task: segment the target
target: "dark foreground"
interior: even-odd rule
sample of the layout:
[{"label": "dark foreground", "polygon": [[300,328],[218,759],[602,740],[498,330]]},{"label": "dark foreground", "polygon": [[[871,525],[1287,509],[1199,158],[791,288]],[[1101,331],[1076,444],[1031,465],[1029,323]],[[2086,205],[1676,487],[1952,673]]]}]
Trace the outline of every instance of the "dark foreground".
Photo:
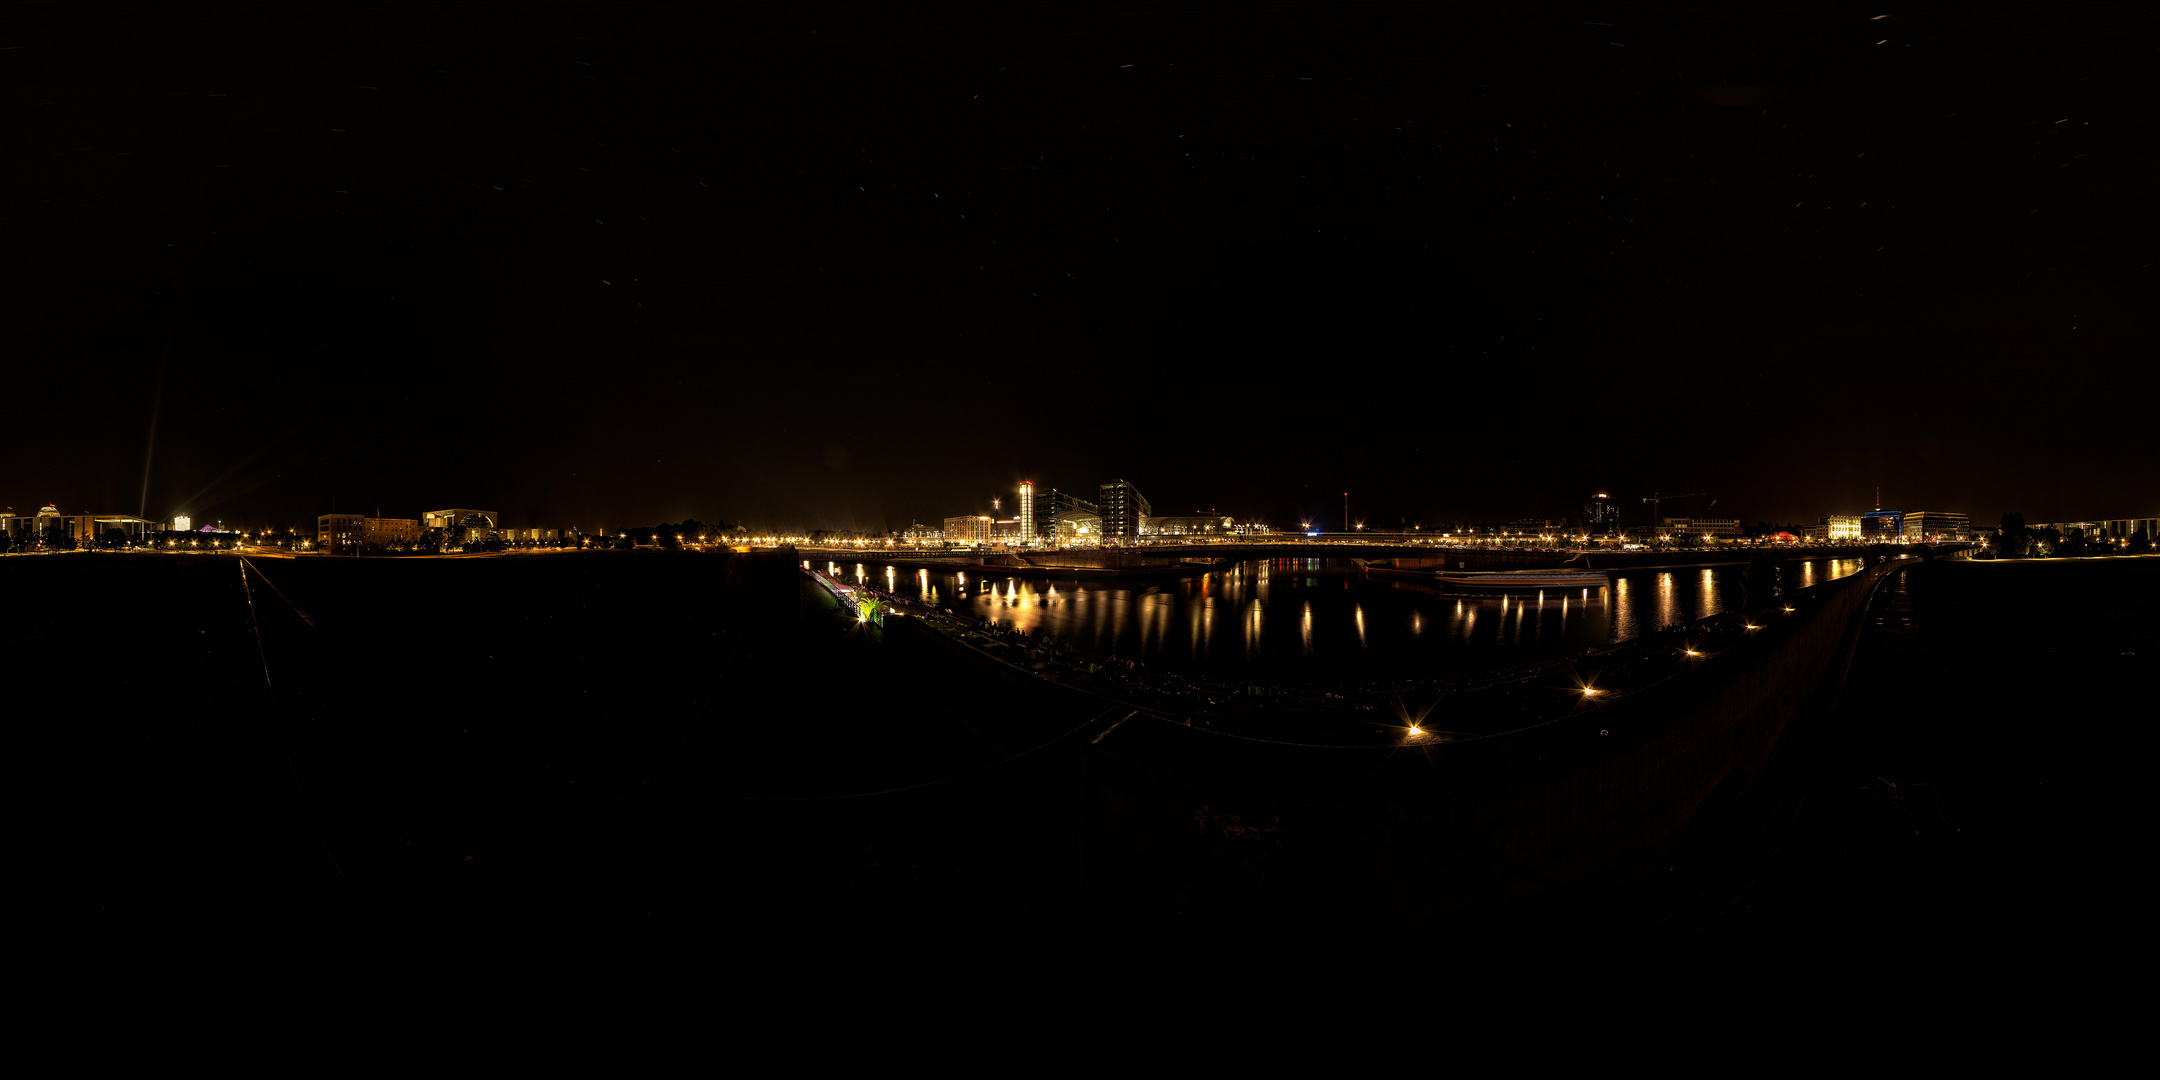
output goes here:
[{"label": "dark foreground", "polygon": [[[18,612],[3,644],[24,685],[38,861],[73,923],[93,939],[220,943],[281,950],[323,943],[609,942],[723,957],[855,950],[1064,949],[1092,940],[1232,940],[1257,930],[1245,908],[1198,899],[1237,891],[1236,869],[1196,831],[1185,888],[1175,866],[1156,895],[1104,911],[1083,845],[1083,758],[1063,736],[1093,719],[1060,698],[985,679],[906,637],[857,627],[780,559],[607,553],[523,558],[389,562],[263,560],[252,590],[260,653],[235,558],[73,556],[5,561],[0,582]],[[2150,669],[2160,559],[2011,565],[1931,564],[1885,584],[1836,719],[1815,728],[1762,794],[1694,832],[1667,879],[1616,909],[1540,914],[1544,932],[1828,939],[1862,945],[2069,934],[2109,910],[2134,861],[2120,843],[2128,809],[2117,761],[2142,716],[2135,673]],[[1342,928],[1268,925],[1328,937]]]},{"label": "dark foreground", "polygon": [[1890,959],[1924,947],[1954,950],[1985,963],[2015,951],[2072,960],[2085,948],[2108,948],[2125,933],[2134,882],[2142,879],[2141,741],[2160,647],[2160,558],[1932,563],[1886,582],[1875,603],[1836,722],[1801,748],[1805,772],[1768,819],[1749,818],[1751,852],[1734,856],[1726,872],[1743,887],[1726,901],[1705,932],[1747,942],[1811,941],[1865,943]]}]

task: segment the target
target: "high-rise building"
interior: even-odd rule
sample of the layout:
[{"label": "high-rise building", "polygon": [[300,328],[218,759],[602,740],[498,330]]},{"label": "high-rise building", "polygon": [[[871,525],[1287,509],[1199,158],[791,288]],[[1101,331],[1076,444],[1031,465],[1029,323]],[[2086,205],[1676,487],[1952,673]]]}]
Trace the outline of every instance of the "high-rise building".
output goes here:
[{"label": "high-rise building", "polygon": [[1604,491],[1585,501],[1582,516],[1585,536],[1609,536],[1616,535],[1621,524],[1621,510]]},{"label": "high-rise building", "polygon": [[1076,529],[1059,527],[1059,521],[1072,522],[1091,516],[1100,517],[1100,510],[1096,503],[1053,488],[1046,491],[1034,491],[1032,485],[1022,484],[1019,519],[1024,525],[1023,539],[1040,542],[1075,535]]},{"label": "high-rise building", "polygon": [[1102,536],[1105,541],[1131,542],[1138,539],[1151,513],[1150,505],[1133,484],[1121,479],[1114,479],[1100,484],[1099,512]]}]

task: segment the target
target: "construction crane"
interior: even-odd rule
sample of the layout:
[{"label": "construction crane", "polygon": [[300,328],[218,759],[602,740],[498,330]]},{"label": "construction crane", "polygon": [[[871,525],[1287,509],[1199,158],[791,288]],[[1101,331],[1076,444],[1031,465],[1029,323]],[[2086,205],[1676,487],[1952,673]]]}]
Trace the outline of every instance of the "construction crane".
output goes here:
[{"label": "construction crane", "polygon": [[[1667,495],[1662,493],[1653,493],[1653,496],[1645,497],[1642,501],[1651,505],[1653,509],[1653,515],[1652,526],[1654,531],[1661,523],[1658,507],[1660,500],[1668,500],[1692,497],[1704,497],[1708,493],[1688,493]],[[1717,500],[1713,498],[1705,509],[1715,505]]]}]

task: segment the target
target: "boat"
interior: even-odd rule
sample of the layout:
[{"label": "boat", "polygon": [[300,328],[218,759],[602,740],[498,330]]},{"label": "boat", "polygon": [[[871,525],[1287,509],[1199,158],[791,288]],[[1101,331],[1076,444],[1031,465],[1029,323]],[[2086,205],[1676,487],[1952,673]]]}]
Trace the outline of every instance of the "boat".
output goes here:
[{"label": "boat", "polygon": [[1612,573],[1603,571],[1569,570],[1544,571],[1440,572],[1433,575],[1444,591],[1521,593],[1560,589],[1604,588],[1612,585]]}]

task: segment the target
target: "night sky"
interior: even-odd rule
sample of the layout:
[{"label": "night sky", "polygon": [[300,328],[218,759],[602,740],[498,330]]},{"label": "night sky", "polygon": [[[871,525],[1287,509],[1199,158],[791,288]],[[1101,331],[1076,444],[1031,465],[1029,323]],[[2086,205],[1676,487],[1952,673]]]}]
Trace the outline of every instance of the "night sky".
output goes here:
[{"label": "night sky", "polygon": [[694,517],[763,527],[892,528],[986,509],[1024,477],[1071,491],[1123,476],[1166,512],[1339,524],[1341,491],[1371,526],[1578,515],[1584,493],[1711,492],[1717,515],[1785,523],[1884,506],[2051,519],[2152,514],[2157,28],[2149,5],[1184,4],[1165,5],[59,5],[10,7],[0,25],[8,158],[0,311],[0,504],[283,527],[334,509],[406,516],[448,505],[503,510],[507,524],[607,528]]}]

